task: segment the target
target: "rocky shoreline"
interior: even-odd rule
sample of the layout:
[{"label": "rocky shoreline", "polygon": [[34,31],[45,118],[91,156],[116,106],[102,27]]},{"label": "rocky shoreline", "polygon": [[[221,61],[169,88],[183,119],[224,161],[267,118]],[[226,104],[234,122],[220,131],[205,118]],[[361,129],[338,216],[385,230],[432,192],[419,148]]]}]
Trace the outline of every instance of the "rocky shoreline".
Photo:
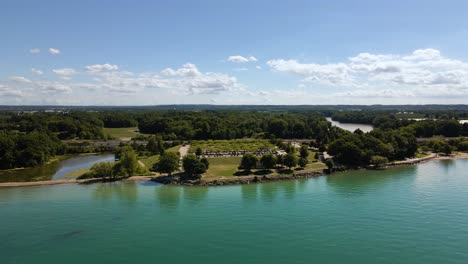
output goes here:
[{"label": "rocky shoreline", "polygon": [[[111,180],[104,180],[100,178],[96,178],[79,180],[75,179],[69,180],[40,181],[36,182],[12,182],[0,183],[0,188],[5,187],[16,187],[39,186],[63,184],[89,184],[101,182],[118,181],[151,181],[168,185],[191,186],[217,186],[234,185],[271,182],[278,181],[313,178],[328,175],[323,171],[310,171],[312,172],[295,173],[290,175],[260,176],[243,176],[232,178],[222,178],[214,180],[202,181],[204,180],[181,180],[177,177],[161,176],[157,177],[151,176],[133,176],[128,178]],[[426,157],[391,163],[386,165],[389,167],[412,165],[433,160],[458,159],[463,158],[468,158],[468,153],[459,153],[449,156],[439,156],[435,154],[432,154]]]},{"label": "rocky shoreline", "polygon": [[180,180],[179,178],[166,176],[156,177],[152,178],[151,181],[167,185],[195,186],[214,186],[235,185],[257,183],[271,182],[278,181],[291,180],[298,179],[313,178],[322,176],[327,175],[321,171],[313,171],[311,172],[301,173],[297,173],[289,175],[265,176],[243,176],[237,177],[233,179],[225,178],[207,181],[199,180]]}]

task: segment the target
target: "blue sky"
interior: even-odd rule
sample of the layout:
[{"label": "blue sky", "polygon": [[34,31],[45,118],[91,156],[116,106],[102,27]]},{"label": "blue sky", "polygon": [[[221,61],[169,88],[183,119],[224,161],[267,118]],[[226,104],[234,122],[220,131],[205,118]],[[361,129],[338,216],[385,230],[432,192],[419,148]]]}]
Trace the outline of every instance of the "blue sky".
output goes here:
[{"label": "blue sky", "polygon": [[0,52],[0,104],[142,105],[192,103],[233,104],[334,104],[465,103],[468,98],[468,29],[468,1],[198,1],[4,1],[0,2],[0,30],[2,42]]}]

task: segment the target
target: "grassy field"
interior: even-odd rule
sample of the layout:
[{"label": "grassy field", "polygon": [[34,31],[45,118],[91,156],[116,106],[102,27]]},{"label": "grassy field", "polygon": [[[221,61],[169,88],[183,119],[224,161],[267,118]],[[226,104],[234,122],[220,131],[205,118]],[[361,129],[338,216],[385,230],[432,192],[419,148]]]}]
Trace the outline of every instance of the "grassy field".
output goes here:
[{"label": "grassy field", "polygon": [[[221,157],[219,158],[209,158],[209,168],[207,172],[203,176],[203,180],[210,180],[217,179],[221,177],[238,177],[234,175],[238,170],[238,166],[240,165],[241,157]],[[311,171],[321,170],[327,167],[321,162],[314,162],[308,164],[305,169],[296,171],[296,173],[301,173]],[[273,170],[273,172],[267,176],[274,176],[279,174],[277,170]],[[261,170],[252,170],[252,174],[254,174]]]},{"label": "grassy field", "polygon": [[191,153],[195,152],[196,148],[200,148],[204,151],[218,152],[223,151],[239,151],[243,150],[250,151],[255,151],[261,148],[266,148],[273,149],[277,148],[267,140],[261,139],[236,139],[232,140],[215,140],[191,141],[191,147],[189,151]]},{"label": "grassy field", "polygon": [[125,128],[104,128],[104,133],[109,135],[113,138],[123,140],[129,140],[139,134],[139,133],[135,131],[139,131],[137,127],[129,127]]},{"label": "grassy field", "polygon": [[238,171],[238,167],[240,163],[241,159],[241,157],[221,157],[219,158],[210,158],[208,159],[209,163],[209,168],[207,172],[203,175],[203,178],[210,178],[229,177],[233,177],[234,173]]},{"label": "grassy field", "polygon": [[[142,157],[139,159],[147,168],[151,168],[155,162],[156,163],[159,159],[160,155],[152,155],[154,156]],[[179,151],[180,145],[173,147],[166,150],[166,151],[176,153]]]}]

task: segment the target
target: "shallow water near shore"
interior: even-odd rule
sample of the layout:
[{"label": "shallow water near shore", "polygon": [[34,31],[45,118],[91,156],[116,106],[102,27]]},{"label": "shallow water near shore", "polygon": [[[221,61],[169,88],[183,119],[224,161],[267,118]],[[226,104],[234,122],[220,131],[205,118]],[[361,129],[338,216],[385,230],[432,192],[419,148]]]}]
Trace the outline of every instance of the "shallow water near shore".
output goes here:
[{"label": "shallow water near shore", "polygon": [[311,179],[219,187],[198,187],[164,186],[149,182],[121,182],[86,185],[67,185],[0,189],[0,251],[3,263],[144,263],[149,262],[174,263],[397,263],[468,263],[468,174],[468,159],[432,161],[414,166],[408,166],[379,171],[355,171]]},{"label": "shallow water near shore", "polygon": [[33,181],[56,180],[65,178],[67,174],[82,169],[90,168],[94,164],[100,162],[109,162],[114,161],[114,154],[100,154],[96,155],[90,155],[78,156],[58,161],[54,161],[50,163],[35,167],[15,170],[0,170],[0,182],[26,182]]}]

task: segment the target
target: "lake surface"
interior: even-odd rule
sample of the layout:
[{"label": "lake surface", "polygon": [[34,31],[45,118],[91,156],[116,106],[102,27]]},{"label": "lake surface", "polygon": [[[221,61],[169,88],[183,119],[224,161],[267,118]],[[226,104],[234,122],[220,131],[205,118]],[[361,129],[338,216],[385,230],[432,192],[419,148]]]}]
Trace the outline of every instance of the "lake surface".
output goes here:
[{"label": "lake surface", "polygon": [[349,123],[343,123],[336,121],[332,120],[332,118],[331,117],[327,117],[326,120],[332,123],[332,125],[336,126],[349,131],[352,132],[353,132],[357,129],[359,129],[366,133],[371,131],[373,130],[373,126],[368,124]]},{"label": "lake surface", "polygon": [[0,189],[0,251],[2,264],[19,263],[243,263],[413,263],[417,264],[440,263],[468,263],[468,160],[448,160],[378,171],[358,171],[305,180],[223,187],[189,187],[165,186],[144,182],[52,186]]},{"label": "lake surface", "polygon": [[79,156],[60,161],[56,161],[36,167],[16,170],[0,171],[0,182],[22,182],[31,181],[54,180],[61,179],[70,173],[80,169],[90,168],[94,164],[100,162],[109,162],[114,161],[114,154],[101,154],[95,155]]}]

